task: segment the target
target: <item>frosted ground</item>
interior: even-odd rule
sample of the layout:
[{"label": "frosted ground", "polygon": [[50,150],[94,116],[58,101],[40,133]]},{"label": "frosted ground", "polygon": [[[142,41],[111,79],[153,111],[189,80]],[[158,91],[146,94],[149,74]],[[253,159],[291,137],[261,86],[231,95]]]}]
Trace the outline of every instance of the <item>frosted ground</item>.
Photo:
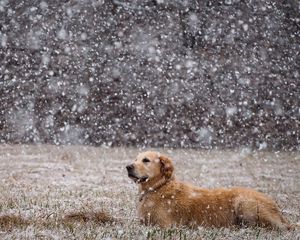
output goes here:
[{"label": "frosted ground", "polygon": [[[135,156],[142,149],[118,148],[101,148],[77,146],[66,146],[62,147],[46,145],[0,145],[0,174],[1,178],[0,191],[0,239],[156,239],[300,239],[300,231],[284,232],[269,231],[262,229],[220,229],[222,230],[200,228],[196,230],[184,229],[175,229],[164,231],[154,227],[147,227],[140,225],[136,217],[135,201],[137,200],[137,186],[126,176],[125,165],[133,160]],[[253,152],[248,149],[242,149],[238,151],[204,150],[175,150],[165,149],[160,150],[173,158],[177,170],[176,174],[178,178],[204,187],[234,186],[238,185],[242,186],[253,187],[270,195],[276,200],[283,210],[284,215],[292,222],[300,221],[299,207],[300,191],[300,152]],[[95,212],[104,210],[115,218],[118,222],[102,224],[92,218],[86,222],[62,222],[63,217],[71,213],[82,212]]]}]

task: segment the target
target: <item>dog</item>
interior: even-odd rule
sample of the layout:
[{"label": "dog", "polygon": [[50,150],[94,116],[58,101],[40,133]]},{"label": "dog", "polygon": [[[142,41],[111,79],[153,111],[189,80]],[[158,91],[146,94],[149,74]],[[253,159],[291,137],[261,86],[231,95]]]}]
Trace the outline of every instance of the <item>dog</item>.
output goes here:
[{"label": "dog", "polygon": [[288,230],[293,227],[282,215],[276,203],[269,197],[264,194],[253,189],[237,187],[231,188],[205,189],[181,182],[176,180],[174,174],[174,167],[171,160],[157,152],[148,151],[139,154],[134,163],[126,166],[129,178],[130,178],[139,185],[138,216],[142,223],[149,225],[157,225],[163,228],[169,228],[175,226],[180,226],[197,227],[199,226],[221,228],[222,227],[249,226],[253,227],[257,226],[266,227],[279,230]]}]

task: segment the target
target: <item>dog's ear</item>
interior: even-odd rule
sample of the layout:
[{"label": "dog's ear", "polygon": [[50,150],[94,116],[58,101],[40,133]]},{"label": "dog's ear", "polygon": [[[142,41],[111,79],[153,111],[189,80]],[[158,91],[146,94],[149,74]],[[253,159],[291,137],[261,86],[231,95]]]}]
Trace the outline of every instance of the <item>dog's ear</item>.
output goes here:
[{"label": "dog's ear", "polygon": [[168,158],[164,156],[159,156],[159,158],[161,165],[161,171],[164,176],[168,179],[169,177],[170,179],[173,173],[174,169],[172,161]]}]

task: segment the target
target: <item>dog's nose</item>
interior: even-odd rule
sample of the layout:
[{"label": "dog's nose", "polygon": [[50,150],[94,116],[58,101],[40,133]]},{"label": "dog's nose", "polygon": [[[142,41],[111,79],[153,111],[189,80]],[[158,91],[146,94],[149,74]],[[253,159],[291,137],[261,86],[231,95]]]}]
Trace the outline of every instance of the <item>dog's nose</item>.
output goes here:
[{"label": "dog's nose", "polygon": [[129,171],[133,170],[134,167],[133,164],[128,165],[126,167],[127,171]]}]

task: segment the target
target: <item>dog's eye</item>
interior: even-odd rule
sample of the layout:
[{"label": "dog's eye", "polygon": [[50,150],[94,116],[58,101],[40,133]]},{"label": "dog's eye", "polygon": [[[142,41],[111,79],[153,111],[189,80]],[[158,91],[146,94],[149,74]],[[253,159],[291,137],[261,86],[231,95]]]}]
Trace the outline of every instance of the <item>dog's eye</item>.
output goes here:
[{"label": "dog's eye", "polygon": [[146,158],[145,158],[141,161],[144,163],[150,162],[150,160]]}]

